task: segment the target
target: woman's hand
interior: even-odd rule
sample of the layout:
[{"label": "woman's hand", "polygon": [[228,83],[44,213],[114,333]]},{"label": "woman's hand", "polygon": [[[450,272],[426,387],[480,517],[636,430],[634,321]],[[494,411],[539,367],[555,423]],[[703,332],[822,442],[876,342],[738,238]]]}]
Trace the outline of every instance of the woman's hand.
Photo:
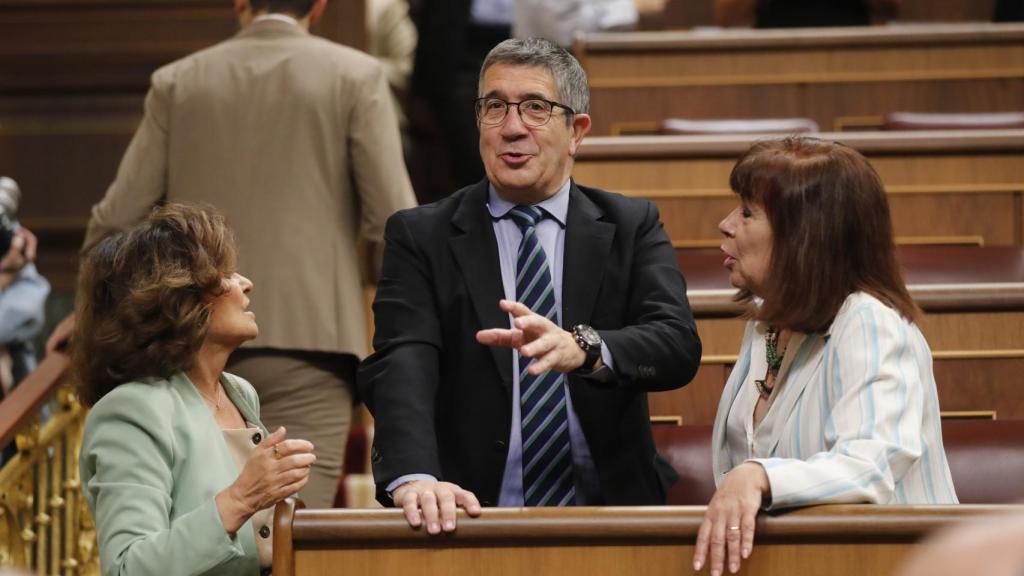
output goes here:
[{"label": "woman's hand", "polygon": [[756,516],[765,497],[770,495],[770,485],[763,467],[755,462],[746,462],[729,472],[711,499],[697,537],[694,559],[694,571],[702,570],[710,550],[710,573],[715,576],[723,574],[723,566],[727,556],[730,573],[739,571],[741,560],[749,557],[753,546]]},{"label": "woman's hand", "polygon": [[224,526],[228,533],[233,534],[256,512],[273,505],[300,490],[308,480],[311,466],[316,460],[311,442],[299,439],[286,439],[285,427],[279,427],[276,431],[265,438],[250,454],[243,469],[235,481],[217,495],[216,502]]}]

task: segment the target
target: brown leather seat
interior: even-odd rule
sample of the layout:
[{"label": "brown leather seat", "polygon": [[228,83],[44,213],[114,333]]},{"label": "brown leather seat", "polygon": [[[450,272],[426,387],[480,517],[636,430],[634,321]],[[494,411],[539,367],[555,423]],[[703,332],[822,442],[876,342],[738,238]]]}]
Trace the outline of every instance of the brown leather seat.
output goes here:
[{"label": "brown leather seat", "polygon": [[957,494],[961,503],[968,504],[1010,503],[1024,499],[1024,420],[951,420],[943,422],[943,442]]},{"label": "brown leather seat", "polygon": [[[998,504],[1015,502],[1024,499],[1024,420],[943,420],[943,441],[959,502],[967,504]],[[658,450],[680,475],[680,480],[670,491],[667,502],[672,505],[706,505],[715,490],[711,461],[711,425],[680,426],[656,425],[653,431]]]},{"label": "brown leather seat", "polygon": [[668,505],[706,505],[715,491],[715,486],[712,470],[711,441],[712,426],[708,425],[653,425],[653,432],[655,443],[658,451],[672,466],[680,476],[679,480],[670,490],[668,497]]},{"label": "brown leather seat", "polygon": [[672,118],[663,120],[660,126],[659,133],[665,135],[739,134],[790,134],[819,132],[819,126],[813,120],[806,118],[741,119],[687,119]]},{"label": "brown leather seat", "polygon": [[1024,112],[974,113],[928,113],[894,112],[886,115],[881,130],[944,130],[967,129],[1015,129],[1024,128]]}]

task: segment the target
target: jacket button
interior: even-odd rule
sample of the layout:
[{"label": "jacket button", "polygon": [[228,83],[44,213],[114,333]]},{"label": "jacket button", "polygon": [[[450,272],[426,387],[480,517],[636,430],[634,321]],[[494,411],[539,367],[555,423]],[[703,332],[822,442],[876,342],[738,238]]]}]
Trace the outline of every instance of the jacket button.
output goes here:
[{"label": "jacket button", "polygon": [[259,533],[260,537],[264,538],[265,539],[269,537],[271,533],[271,531],[269,527],[265,525],[260,528]]},{"label": "jacket button", "polygon": [[260,432],[257,432],[252,435],[251,439],[254,445],[258,445],[262,440],[262,436]]},{"label": "jacket button", "polygon": [[495,451],[498,452],[504,451],[506,447],[506,443],[501,440],[499,440],[495,442],[493,446]]}]

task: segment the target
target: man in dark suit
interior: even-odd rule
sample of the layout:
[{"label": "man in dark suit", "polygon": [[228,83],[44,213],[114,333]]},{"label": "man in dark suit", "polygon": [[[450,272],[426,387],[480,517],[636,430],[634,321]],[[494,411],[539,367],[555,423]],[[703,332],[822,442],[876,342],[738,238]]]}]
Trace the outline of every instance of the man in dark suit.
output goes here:
[{"label": "man in dark suit", "polygon": [[577,185],[570,178],[576,151],[590,127],[588,86],[583,70],[571,55],[549,41],[506,40],[492,50],[483,66],[477,110],[481,154],[488,178],[434,204],[399,212],[388,221],[383,272],[375,302],[375,352],[359,370],[358,385],[376,420],[373,462],[379,501],[402,506],[413,527],[425,522],[430,533],[454,530],[457,505],[474,515],[484,506],[635,505],[663,503],[674,472],[655,454],[645,392],[681,387],[696,374],[701,347],[672,247],[652,203]]}]

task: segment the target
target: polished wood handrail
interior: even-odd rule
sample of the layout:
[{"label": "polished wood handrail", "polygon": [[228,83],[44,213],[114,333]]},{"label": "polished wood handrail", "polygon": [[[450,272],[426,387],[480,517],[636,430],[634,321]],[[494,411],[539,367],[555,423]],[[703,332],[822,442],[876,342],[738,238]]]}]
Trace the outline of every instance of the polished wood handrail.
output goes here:
[{"label": "polished wood handrail", "polygon": [[14,439],[25,423],[36,417],[41,406],[50,399],[63,379],[71,360],[67,355],[58,352],[48,354],[30,374],[12,390],[8,396],[0,403],[0,446],[5,446]]},{"label": "polished wood handrail", "polygon": [[[695,538],[703,518],[705,507],[604,507],[550,508],[485,508],[479,518],[470,518],[460,511],[458,530],[440,537],[431,537],[424,531],[409,528],[401,510],[389,509],[363,510],[292,510],[287,507],[278,507],[275,529],[290,525],[296,548],[302,548],[304,542],[329,543],[334,547],[352,548],[414,542],[447,543],[507,540],[547,542],[553,539],[615,540],[620,541],[660,539],[682,540]],[[955,506],[906,506],[831,505],[813,507],[773,514],[763,514],[758,517],[757,534],[760,541],[791,541],[811,537],[853,542],[881,538],[888,540],[915,540],[928,531],[953,521],[1006,511],[1024,512],[1024,506],[961,505]]]},{"label": "polished wood handrail", "polygon": [[[1024,149],[1024,130],[952,130],[872,132],[825,132],[810,135],[817,138],[840,142],[863,153],[873,155],[904,154],[910,151],[944,153],[966,152],[1017,151]],[[594,136],[584,140],[577,156],[577,161],[604,159],[619,160],[631,160],[645,158],[694,158],[732,156],[737,157],[748,149],[751,144],[760,139],[781,137],[777,135],[743,135],[647,136]]]}]

